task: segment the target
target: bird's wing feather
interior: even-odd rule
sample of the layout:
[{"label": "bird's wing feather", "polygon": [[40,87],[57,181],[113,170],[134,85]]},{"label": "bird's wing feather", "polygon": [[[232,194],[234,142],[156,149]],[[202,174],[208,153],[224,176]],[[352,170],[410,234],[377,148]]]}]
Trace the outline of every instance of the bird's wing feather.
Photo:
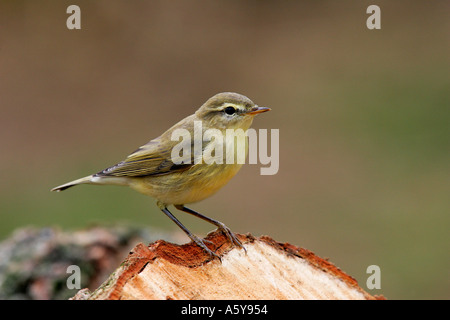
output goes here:
[{"label": "bird's wing feather", "polygon": [[136,177],[162,175],[186,170],[192,167],[194,163],[193,152],[194,141],[189,141],[187,148],[191,148],[191,162],[178,164],[173,162],[171,156],[172,148],[180,142],[176,141],[171,141],[166,139],[164,143],[161,143],[161,137],[159,137],[142,146],[137,150],[131,154],[123,161],[96,174],[97,176]]},{"label": "bird's wing feather", "polygon": [[[123,161],[96,174],[98,176],[138,177],[147,176],[163,175],[187,170],[197,163],[194,158],[194,143],[201,143],[203,151],[208,143],[202,140],[195,142],[195,134],[193,139],[187,139],[180,142],[176,140],[172,140],[172,133],[177,129],[185,129],[192,133],[192,127],[195,119],[195,114],[180,121],[160,136],[152,140],[138,149],[130,155]],[[173,162],[172,155],[172,148],[181,143],[183,144],[183,150],[190,149],[190,160],[188,155],[184,156],[186,160],[180,164]]]},{"label": "bird's wing feather", "polygon": [[165,174],[176,171],[185,170],[189,168],[189,165],[177,165],[172,162],[171,157],[171,148],[162,148],[160,138],[156,138],[129,155],[125,160],[98,173],[97,176],[115,176],[117,177],[122,176],[135,177],[157,175]]}]

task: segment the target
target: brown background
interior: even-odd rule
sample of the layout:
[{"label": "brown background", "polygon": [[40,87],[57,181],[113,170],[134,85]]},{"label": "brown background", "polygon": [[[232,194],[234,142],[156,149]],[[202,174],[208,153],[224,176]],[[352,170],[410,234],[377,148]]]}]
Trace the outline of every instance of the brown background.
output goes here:
[{"label": "brown background", "polygon": [[[49,188],[100,170],[121,160],[129,153],[194,111],[208,98],[217,92],[234,91],[247,95],[259,105],[271,107],[273,111],[257,117],[254,128],[280,129],[280,171],[274,176],[259,176],[259,165],[248,165],[218,194],[192,207],[227,224],[235,232],[270,235],[275,239],[307,248],[332,261],[357,279],[364,289],[367,280],[366,267],[375,264],[381,267],[381,289],[368,292],[398,299],[449,299],[450,153],[449,107],[450,5],[448,1],[263,1],[0,1],[0,192],[0,235],[3,239],[19,227],[30,225],[81,228],[96,223],[146,224],[172,230],[177,227],[159,211],[152,200],[125,188],[82,186],[60,194],[49,193]],[[382,29],[371,31],[366,28],[366,7],[377,3],[381,8]],[[81,6],[82,30],[66,29],[66,9],[71,3]],[[177,215],[194,232],[204,236],[212,227],[183,214]]]}]

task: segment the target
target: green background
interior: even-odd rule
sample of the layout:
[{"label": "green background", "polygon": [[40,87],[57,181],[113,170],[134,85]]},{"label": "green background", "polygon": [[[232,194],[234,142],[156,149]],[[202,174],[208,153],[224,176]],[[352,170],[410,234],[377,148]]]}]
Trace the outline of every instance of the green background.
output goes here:
[{"label": "green background", "polygon": [[[253,128],[280,129],[280,170],[275,176],[261,176],[258,165],[247,165],[221,192],[191,208],[226,223],[234,232],[271,235],[275,240],[307,248],[330,260],[353,277],[371,294],[382,294],[391,299],[448,299],[450,290],[449,228],[450,224],[450,61],[450,3],[445,1],[134,1],[0,1],[0,180],[0,235],[3,239],[22,226],[60,226],[67,229],[83,228],[94,223],[149,225],[175,231],[176,226],[158,210],[153,200],[126,188],[83,186],[59,194],[48,192],[52,187],[98,171],[118,162],[135,149],[194,111],[216,92],[236,91],[273,110],[256,118]],[[82,30],[66,29],[66,8],[72,4],[80,5]],[[381,30],[368,30],[366,9],[372,3],[381,7]],[[367,269],[371,264],[381,267],[381,289],[366,289]],[[184,214],[177,215],[196,234],[205,235],[212,226]]]}]

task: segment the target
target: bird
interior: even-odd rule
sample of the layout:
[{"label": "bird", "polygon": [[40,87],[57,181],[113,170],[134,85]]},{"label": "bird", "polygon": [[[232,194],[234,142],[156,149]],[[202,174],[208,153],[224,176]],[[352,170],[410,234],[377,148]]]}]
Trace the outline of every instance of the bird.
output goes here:
[{"label": "bird", "polygon": [[[189,238],[200,247],[212,258],[220,258],[217,254],[206,246],[207,240],[201,239],[186,228],[167,208],[172,205],[177,209],[206,221],[216,226],[229,240],[234,245],[245,250],[244,246],[232,231],[226,225],[219,221],[206,216],[185,206],[187,204],[195,203],[203,200],[214,194],[227,183],[242,167],[243,163],[238,161],[226,162],[227,152],[237,151],[236,146],[240,143],[234,138],[220,141],[220,135],[225,137],[229,130],[240,130],[245,131],[249,129],[255,116],[272,109],[265,107],[260,107],[244,95],[232,92],[222,92],[211,97],[193,114],[180,121],[156,138],[143,145],[129,155],[122,161],[94,174],[54,187],[51,191],[62,191],[74,186],[83,184],[102,185],[116,185],[127,186],[139,192],[154,198],[159,209],[184,231]],[[242,135],[236,135],[237,139],[244,143],[245,158],[248,151],[247,137]],[[177,158],[174,154],[175,147],[183,151],[183,156]],[[205,139],[205,134],[208,130],[213,132],[214,138]],[[189,135],[191,139],[187,139],[180,142],[180,133]],[[217,152],[224,148],[225,153]]]}]

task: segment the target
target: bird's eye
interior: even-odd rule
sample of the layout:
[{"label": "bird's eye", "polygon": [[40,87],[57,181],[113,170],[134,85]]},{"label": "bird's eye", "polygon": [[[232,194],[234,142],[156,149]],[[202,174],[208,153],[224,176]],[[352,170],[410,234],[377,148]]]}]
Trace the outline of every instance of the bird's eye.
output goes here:
[{"label": "bird's eye", "polygon": [[230,107],[226,107],[224,110],[225,113],[229,115],[231,115],[235,113],[236,111],[237,110],[233,107],[229,106]]}]

